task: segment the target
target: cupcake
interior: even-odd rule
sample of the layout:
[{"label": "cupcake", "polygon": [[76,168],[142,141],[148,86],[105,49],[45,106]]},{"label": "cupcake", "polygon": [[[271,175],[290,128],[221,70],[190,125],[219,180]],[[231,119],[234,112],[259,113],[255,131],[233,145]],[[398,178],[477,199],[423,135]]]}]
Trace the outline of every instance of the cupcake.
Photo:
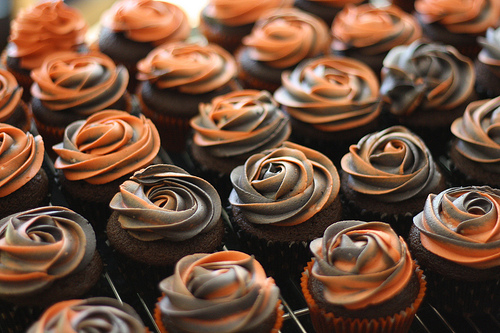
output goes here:
[{"label": "cupcake", "polygon": [[337,14],[332,25],[332,40],[331,49],[332,53],[343,56],[354,58],[365,63],[379,76],[385,56],[394,47],[400,45],[408,45],[422,37],[422,32],[420,26],[414,17],[403,11],[398,7],[393,5],[381,7],[380,8],[370,3],[357,6],[351,5],[347,6]]},{"label": "cupcake", "polygon": [[22,100],[23,88],[19,86],[14,76],[6,70],[0,68],[0,123],[4,123],[12,125],[21,129],[25,132],[31,129],[31,123],[32,115],[26,103]]},{"label": "cupcake", "polygon": [[477,41],[482,47],[482,49],[475,60],[474,64],[476,72],[476,83],[475,88],[479,95],[486,98],[492,98],[500,96],[500,28],[495,29],[489,28],[486,33],[486,37],[478,37]]},{"label": "cupcake", "polygon": [[170,332],[270,332],[277,333],[282,325],[283,313],[279,298],[279,289],[271,278],[266,277],[266,273],[260,264],[253,257],[239,251],[223,251],[212,254],[199,253],[182,258],[177,264],[173,275],[161,281],[159,286],[163,295],[159,299],[155,308],[155,320],[161,333]]},{"label": "cupcake", "polygon": [[156,47],[165,43],[185,40],[190,36],[191,28],[186,13],[177,5],[163,1],[147,0],[121,0],[115,2],[111,8],[104,12],[101,18],[97,46],[100,51],[107,55],[117,63],[125,66],[130,73],[129,92],[135,93],[137,83],[136,76],[137,71],[136,66],[137,62],[145,57]]},{"label": "cupcake", "polygon": [[0,219],[14,213],[37,207],[43,205],[48,204],[49,186],[48,176],[42,167],[44,156],[44,144],[42,139],[38,134],[35,138],[29,131],[25,133],[20,129],[7,124],[0,123]]},{"label": "cupcake", "polygon": [[500,310],[500,217],[500,190],[485,186],[477,187],[450,188],[438,194],[429,195],[422,212],[415,217],[409,240],[409,245],[413,255],[424,270],[427,277],[429,301],[438,309],[456,314],[490,313],[495,314]]},{"label": "cupcake", "polygon": [[381,222],[364,222],[351,220],[338,222],[332,225],[325,231],[324,236],[313,241],[310,246],[314,258],[306,267],[301,280],[302,291],[307,303],[314,328],[318,333],[329,332],[407,332],[423,299],[426,289],[426,283],[422,272],[412,259],[404,240],[396,235],[389,225]]},{"label": "cupcake", "polygon": [[127,70],[122,66],[117,66],[108,56],[97,52],[82,54],[74,52],[60,52],[47,56],[41,66],[31,71],[31,76],[34,82],[31,88],[31,108],[38,131],[43,137],[51,157],[56,157],[51,147],[62,141],[65,128],[72,122],[85,119],[92,114],[105,109],[115,109],[131,112],[132,108],[131,98],[126,89],[129,76]]},{"label": "cupcake", "polygon": [[444,190],[446,186],[444,177],[425,144],[420,138],[402,126],[394,126],[381,131],[369,134],[364,137],[355,145],[351,145],[349,152],[341,159],[341,187],[346,203],[344,207],[349,209],[349,216],[356,219],[381,221],[389,223],[398,234],[406,236],[412,224],[412,218],[420,212],[429,193],[434,193]]},{"label": "cupcake", "polygon": [[215,44],[202,45],[190,43],[179,42],[165,44],[155,49],[138,63],[138,77],[142,82],[138,88],[137,93],[142,112],[154,122],[160,133],[163,147],[168,151],[183,152],[190,128],[189,123],[190,119],[198,114],[198,105],[203,102],[209,102],[215,97],[232,91],[237,70],[235,61],[231,54]]},{"label": "cupcake", "polygon": [[451,143],[449,155],[450,155],[456,182],[462,185],[489,185],[500,189],[500,143],[498,131],[494,130],[500,126],[500,96],[490,100],[475,101],[469,104],[462,117],[455,120],[451,126],[451,130],[455,138]]},{"label": "cupcake", "polygon": [[287,273],[299,273],[310,257],[308,246],[309,242],[320,236],[329,225],[341,219],[341,209],[339,193],[340,184],[337,169],[327,157],[317,151],[289,142],[284,142],[282,146],[253,155],[247,159],[244,165],[239,166],[231,172],[232,191],[229,197],[232,213],[230,217],[240,239],[264,266],[272,276]]},{"label": "cupcake", "polygon": [[235,55],[239,70],[238,78],[244,88],[263,90],[274,92],[281,84],[281,75],[283,71],[292,69],[303,59],[314,57],[327,53],[330,40],[327,25],[318,17],[295,8],[285,8],[277,10],[269,11],[257,21],[250,35],[243,38],[241,47],[237,50]]},{"label": "cupcake", "polygon": [[82,296],[91,290],[100,278],[102,267],[102,261],[96,249],[96,241],[94,231],[86,219],[67,208],[55,206],[46,206],[13,214],[0,220],[0,251],[2,255],[2,264],[0,268],[0,299],[5,302],[18,305],[45,306],[63,300]]},{"label": "cupcake", "polygon": [[352,5],[356,5],[369,1],[363,0],[294,0],[294,6],[302,10],[310,13],[315,15],[319,17],[329,26],[331,26],[333,21],[336,16],[345,6]]}]

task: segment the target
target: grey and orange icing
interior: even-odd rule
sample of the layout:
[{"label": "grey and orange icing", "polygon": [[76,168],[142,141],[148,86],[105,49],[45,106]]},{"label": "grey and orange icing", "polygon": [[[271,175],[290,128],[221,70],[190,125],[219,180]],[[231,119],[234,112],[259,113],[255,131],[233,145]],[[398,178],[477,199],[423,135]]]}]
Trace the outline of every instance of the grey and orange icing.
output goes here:
[{"label": "grey and orange icing", "polygon": [[500,28],[495,28],[490,27],[486,32],[485,37],[477,37],[478,44],[482,45],[482,49],[478,55],[478,60],[489,67],[487,68],[499,78],[500,78]]},{"label": "grey and orange icing", "polygon": [[18,82],[15,78],[11,73],[4,69],[0,68],[0,123],[5,123],[14,113],[14,112],[18,107],[21,101],[21,97],[23,93],[23,88],[19,86]]}]

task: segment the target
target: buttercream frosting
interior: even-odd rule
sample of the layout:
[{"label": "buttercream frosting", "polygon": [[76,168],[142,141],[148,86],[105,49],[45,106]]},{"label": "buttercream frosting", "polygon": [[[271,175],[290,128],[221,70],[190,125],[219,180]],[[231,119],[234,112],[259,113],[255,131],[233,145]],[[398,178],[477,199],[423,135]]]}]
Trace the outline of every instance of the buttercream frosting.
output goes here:
[{"label": "buttercream frosting", "polygon": [[488,69],[492,72],[500,79],[500,28],[488,28],[485,37],[478,37],[478,43],[483,47],[478,56],[478,60],[488,66]]},{"label": "buttercream frosting", "polygon": [[4,69],[0,69],[0,123],[5,123],[13,114],[19,105],[21,101],[21,97],[23,92],[23,88],[19,86],[17,81],[11,73]]}]

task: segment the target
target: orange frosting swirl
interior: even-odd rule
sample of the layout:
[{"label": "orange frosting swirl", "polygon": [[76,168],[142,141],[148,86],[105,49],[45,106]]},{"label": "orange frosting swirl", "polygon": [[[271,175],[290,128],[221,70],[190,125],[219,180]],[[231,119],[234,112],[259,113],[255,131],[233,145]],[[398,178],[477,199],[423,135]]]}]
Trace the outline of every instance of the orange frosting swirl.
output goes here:
[{"label": "orange frosting swirl", "polygon": [[0,220],[0,294],[18,296],[38,292],[49,286],[56,280],[79,271],[87,266],[93,258],[96,246],[95,235],[93,229],[86,219],[65,207],[48,206],[17,213]]},{"label": "orange frosting swirl", "polygon": [[356,49],[367,55],[373,55],[385,53],[394,47],[400,45],[407,45],[422,37],[422,31],[416,19],[396,6],[392,5],[383,7],[376,7],[371,4],[358,5],[360,6],[349,5],[337,14],[332,25],[333,42],[331,47],[335,50],[345,51],[351,49]]},{"label": "orange frosting swirl", "polygon": [[418,196],[426,195],[440,183],[442,176],[438,170],[430,152],[421,139],[403,126],[394,126],[381,131],[366,135],[355,145],[351,145],[347,154],[341,159],[341,167],[348,176],[348,186],[357,192],[371,196],[375,199],[384,202],[400,202]]},{"label": "orange frosting swirl", "polygon": [[295,8],[284,8],[282,9],[269,11],[257,21],[250,35],[244,37],[242,43],[249,48],[249,54],[250,58],[256,61],[260,61],[272,67],[279,68],[284,68],[293,66],[299,63],[302,59],[313,57],[326,52],[330,39],[326,23],[317,17]]},{"label": "orange frosting swirl", "polygon": [[38,172],[42,166],[44,155],[44,148],[43,141],[40,135],[34,137],[30,132],[25,133],[20,129],[7,124],[0,123],[0,197],[4,197],[12,193],[30,181]]},{"label": "orange frosting swirl", "polygon": [[125,93],[129,77],[128,72],[125,67],[116,65],[108,56],[98,52],[83,54],[72,52],[53,53],[45,59],[42,66],[32,71],[31,76],[34,82],[31,88],[32,96],[40,100],[46,108],[52,111],[68,111],[85,116],[107,108],[120,99]]},{"label": "orange frosting swirl", "polygon": [[309,246],[315,258],[311,273],[313,277],[322,282],[324,289],[324,297],[330,303],[354,310],[381,303],[392,298],[402,290],[407,285],[415,271],[414,263],[402,237],[398,236],[388,224],[380,222],[342,221],[330,225],[325,231],[323,238],[315,239]]},{"label": "orange frosting swirl", "polygon": [[249,222],[257,224],[270,224],[278,226],[291,226],[305,222],[332,203],[338,195],[340,187],[338,172],[332,162],[324,155],[314,150],[289,142],[284,142],[283,146],[252,155],[242,166],[235,167],[230,176],[233,186],[233,190],[228,198],[232,206],[238,207]]},{"label": "orange frosting swirl", "polygon": [[236,77],[236,63],[232,55],[222,48],[214,44],[203,45],[181,42],[163,44],[150,52],[146,58],[138,62],[138,80],[148,81],[160,89],[176,89],[182,93],[195,94],[201,94],[215,90],[227,84]]},{"label": "orange frosting swirl", "polygon": [[115,32],[123,33],[127,39],[139,42],[148,42],[156,45],[160,45],[167,42],[172,42],[184,40],[189,36],[191,30],[186,13],[182,9],[175,5],[164,1],[144,0],[122,0],[114,3],[110,9],[103,13],[101,20],[101,24]]},{"label": "orange frosting swirl", "polygon": [[291,130],[288,118],[279,108],[278,104],[267,91],[249,90],[242,90],[233,92],[214,98],[211,103],[200,103],[200,114],[191,120],[191,126],[194,130],[194,143],[199,146],[207,148],[212,155],[222,157],[240,156],[246,154],[256,153],[268,149],[279,146],[289,137]]},{"label": "orange frosting swirl", "polygon": [[224,251],[211,254],[203,253],[185,256],[176,265],[174,274],[160,282],[160,290],[166,295],[158,302],[162,317],[171,324],[174,331],[191,332],[219,332],[224,333],[246,331],[257,331],[260,326],[275,313],[278,302],[279,290],[272,278],[267,278],[262,266],[251,256],[242,252],[234,251]]},{"label": "orange frosting swirl", "polygon": [[374,72],[365,64],[354,59],[341,57],[328,56],[310,60],[306,60],[301,63],[292,71],[287,71],[282,74],[282,85],[274,94],[275,99],[285,107],[290,116],[313,126],[321,131],[339,131],[358,127],[373,121],[380,113],[381,101],[379,95],[379,87],[378,80]]},{"label": "orange frosting swirl", "polygon": [[47,55],[59,51],[64,51],[75,50],[84,43],[88,26],[80,12],[73,8],[67,5],[61,0],[54,0],[50,1],[44,1],[20,11],[11,25],[10,45],[7,49],[7,56],[21,59],[20,66],[27,69],[32,69],[40,66]]},{"label": "orange frosting swirl", "polygon": [[424,248],[438,256],[458,264],[478,269],[486,269],[500,266],[500,190],[491,188],[487,186],[477,187],[450,188],[437,195],[431,193],[427,199],[423,211],[414,217],[414,224],[420,231],[420,240]]},{"label": "orange frosting swirl", "polygon": [[462,117],[456,119],[452,124],[451,131],[458,139],[456,146],[457,151],[466,158],[470,160],[481,164],[484,169],[500,174],[500,97],[489,100],[475,101],[468,105]]},{"label": "orange frosting swirl", "polygon": [[500,3],[496,0],[416,0],[414,6],[422,21],[427,24],[436,23],[440,24],[452,33],[465,34],[480,34],[485,32],[488,28],[496,25],[498,20],[498,14],[500,7]]},{"label": "orange frosting swirl", "polygon": [[3,123],[9,119],[12,115],[19,105],[23,91],[23,88],[19,86],[17,81],[13,75],[9,71],[0,68],[0,123]]},{"label": "orange frosting swirl", "polygon": [[158,153],[160,148],[160,140],[158,132],[153,123],[142,115],[138,117],[131,115],[124,111],[112,110],[105,110],[96,113],[84,120],[74,122],[67,127],[65,131],[63,141],[53,147],[58,156],[54,164],[54,168],[63,170],[65,178],[71,181],[83,180],[91,184],[105,184],[142,168],[151,163]]},{"label": "orange frosting swirl", "polygon": [[478,55],[478,60],[488,66],[489,70],[495,74],[500,79],[500,28],[488,28],[485,37],[478,37],[478,42],[483,48]]}]

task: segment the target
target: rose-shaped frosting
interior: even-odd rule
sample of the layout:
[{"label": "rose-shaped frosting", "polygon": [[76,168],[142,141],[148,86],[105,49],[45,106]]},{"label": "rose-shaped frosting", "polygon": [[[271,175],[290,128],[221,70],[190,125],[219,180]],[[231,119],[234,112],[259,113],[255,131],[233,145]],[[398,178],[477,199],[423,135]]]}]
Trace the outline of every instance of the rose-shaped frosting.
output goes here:
[{"label": "rose-shaped frosting", "polygon": [[485,269],[500,266],[500,190],[484,186],[477,187],[450,188],[436,195],[431,193],[427,199],[423,211],[414,217],[414,225],[419,229],[421,243],[424,248],[440,257],[462,265],[478,269]]},{"label": "rose-shaped frosting", "polygon": [[222,48],[214,44],[203,45],[180,42],[175,43],[168,43],[158,47],[149,53],[147,57],[138,62],[137,66],[138,70],[138,78],[143,81],[147,80],[160,89],[176,89],[183,93],[194,94],[199,94],[212,91],[225,85],[231,81],[236,75],[236,63],[232,55]]},{"label": "rose-shaped frosting", "polygon": [[489,28],[486,32],[486,37],[478,37],[478,42],[483,48],[478,55],[478,60],[488,66],[489,70],[495,74],[496,76],[500,78],[500,28]]},{"label": "rose-shaped frosting", "polygon": [[289,142],[285,142],[281,147],[255,154],[248,158],[245,164],[234,169],[231,173],[231,181],[234,186],[229,198],[231,205],[240,208],[245,217],[249,222],[257,224],[270,224],[280,226],[287,226],[296,225],[306,221],[333,202],[337,196],[340,188],[338,172],[332,162],[324,155],[314,150]]},{"label": "rose-shaped frosting", "polygon": [[332,27],[333,40],[332,49],[342,51],[353,49],[358,50],[365,54],[370,55],[382,54],[399,45],[407,45],[418,39],[423,35],[420,26],[415,18],[394,5],[382,7],[376,7],[371,4],[359,5],[361,6],[348,5],[336,15]]},{"label": "rose-shaped frosting", "polygon": [[138,117],[131,115],[124,111],[112,110],[105,110],[95,113],[85,120],[73,122],[65,129],[63,141],[52,148],[58,156],[54,164],[55,168],[62,170],[66,179],[71,181],[82,180],[92,184],[104,184],[112,181],[148,165],[158,154],[160,147],[160,140],[158,132],[153,123],[142,115]]},{"label": "rose-shaped frosting", "polygon": [[146,0],[122,0],[115,3],[110,9],[103,13],[101,20],[101,24],[105,27],[115,32],[123,33],[125,37],[131,40],[139,42],[149,42],[155,45],[160,45],[167,42],[172,42],[184,40],[189,36],[191,30],[186,13],[182,9],[175,5],[164,1]]},{"label": "rose-shaped frosting", "polygon": [[88,332],[111,333],[143,333],[148,332],[141,319],[134,309],[130,306],[115,299],[106,297],[97,297],[81,300],[77,299],[64,301],[55,304],[46,310],[40,318],[28,329],[27,333],[69,333]]},{"label": "rose-shaped frosting", "polygon": [[472,61],[468,57],[462,56],[453,46],[430,43],[428,44],[421,41],[416,41],[408,46],[398,46],[392,49],[384,59],[382,73],[382,81],[380,92],[383,98],[388,104],[391,112],[397,115],[408,115],[418,108],[427,109],[436,109],[449,110],[455,108],[465,102],[474,91],[475,73]]},{"label": "rose-shaped frosting", "polygon": [[375,305],[390,299],[400,292],[407,284],[416,270],[404,240],[396,234],[388,224],[379,222],[341,221],[333,224],[325,230],[323,238],[316,239],[309,245],[315,259],[311,273],[313,277],[322,282],[324,289],[324,297],[329,303],[342,306],[348,309],[360,309],[371,305]]},{"label": "rose-shaped frosting", "polygon": [[244,37],[242,43],[249,48],[249,55],[252,60],[263,62],[271,67],[280,68],[284,68],[296,65],[303,59],[313,57],[325,52],[330,41],[327,24],[317,17],[295,8],[284,8],[277,10],[269,11],[257,21],[250,35]]},{"label": "rose-shaped frosting", "polygon": [[488,27],[495,26],[497,23],[500,4],[497,0],[416,0],[414,6],[421,20],[427,24],[438,23],[452,33],[465,34],[471,34],[482,33],[486,31]]},{"label": "rose-shaped frosting", "polygon": [[0,294],[5,295],[21,295],[40,291],[52,284],[55,280],[77,272],[87,266],[93,258],[96,246],[94,231],[86,219],[65,207],[48,206],[17,213],[0,220]]},{"label": "rose-shaped frosting", "polygon": [[375,74],[367,65],[354,59],[340,57],[328,56],[302,62],[292,72],[288,71],[282,74],[282,85],[274,94],[276,101],[284,106],[286,110],[292,117],[309,124],[321,131],[337,131],[355,128],[373,121],[380,113],[379,83]]},{"label": "rose-shaped frosting", "polygon": [[0,123],[3,123],[9,119],[12,115],[19,105],[23,91],[23,88],[19,86],[17,81],[11,73],[4,69],[0,69]]},{"label": "rose-shaped frosting", "polygon": [[158,303],[163,318],[173,325],[176,331],[180,330],[186,332],[237,332],[244,329],[250,331],[258,327],[276,312],[279,294],[279,290],[272,278],[267,278],[262,266],[253,257],[239,251],[223,251],[211,254],[196,254],[187,256],[181,259],[176,265],[174,274],[160,282],[160,289],[166,296]]},{"label": "rose-shaped frosting", "polygon": [[400,126],[393,126],[382,131],[369,134],[365,136],[355,145],[351,145],[347,154],[341,159],[341,167],[348,176],[348,186],[357,192],[371,196],[375,199],[384,202],[399,202],[419,196],[426,195],[441,182],[442,175],[438,170],[430,152],[423,141],[417,136],[404,127]]},{"label": "rose-shaped frosting", "polygon": [[221,214],[221,202],[218,194],[214,187],[204,179],[191,175],[182,169],[173,165],[157,164],[138,171],[120,186],[120,191],[115,195],[110,203],[110,207],[119,214],[118,220],[123,229],[127,230],[132,237],[145,241],[152,241],[162,239],[170,241],[183,241],[210,230],[219,221]]},{"label": "rose-shaped frosting", "polygon": [[67,5],[61,0],[54,0],[41,2],[20,12],[11,25],[10,44],[7,50],[7,55],[16,58],[21,58],[20,64],[22,68],[32,69],[40,66],[47,55],[57,51],[64,51],[75,50],[84,43],[87,30],[87,25],[81,13],[75,9]]},{"label": "rose-shaped frosting", "polygon": [[0,197],[6,196],[12,193],[30,181],[38,172],[42,166],[44,155],[44,148],[43,141],[40,135],[34,137],[30,132],[25,133],[20,129],[10,125],[0,123]]},{"label": "rose-shaped frosting", "polygon": [[220,157],[226,157],[239,156],[272,148],[281,145],[283,141],[287,140],[291,131],[288,118],[279,108],[277,103],[267,91],[249,90],[242,90],[233,92],[214,98],[211,103],[200,103],[200,114],[191,120],[191,126],[194,130],[194,143],[209,150],[212,155]]},{"label": "rose-shaped frosting", "polygon": [[47,56],[42,65],[30,73],[34,83],[31,88],[32,96],[40,100],[46,108],[52,111],[69,111],[86,116],[109,107],[124,95],[129,79],[128,71],[122,66],[118,66],[107,56],[98,52],[83,54],[72,52],[61,52]]},{"label": "rose-shaped frosting", "polygon": [[472,102],[467,107],[462,117],[456,119],[452,124],[451,131],[459,139],[455,146],[458,152],[468,159],[481,164],[484,169],[500,174],[500,97],[492,99]]}]

